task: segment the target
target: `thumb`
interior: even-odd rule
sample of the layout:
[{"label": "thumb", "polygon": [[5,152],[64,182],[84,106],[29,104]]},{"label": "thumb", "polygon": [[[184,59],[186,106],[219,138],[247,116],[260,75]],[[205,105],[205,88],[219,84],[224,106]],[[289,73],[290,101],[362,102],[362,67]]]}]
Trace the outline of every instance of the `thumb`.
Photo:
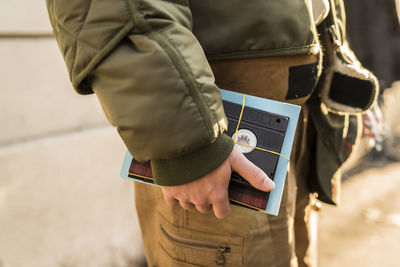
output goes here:
[{"label": "thumb", "polygon": [[258,167],[246,158],[238,149],[234,148],[232,152],[231,166],[232,170],[236,172],[240,175],[246,180],[254,187],[262,191],[270,191],[274,189],[275,185],[273,181]]}]

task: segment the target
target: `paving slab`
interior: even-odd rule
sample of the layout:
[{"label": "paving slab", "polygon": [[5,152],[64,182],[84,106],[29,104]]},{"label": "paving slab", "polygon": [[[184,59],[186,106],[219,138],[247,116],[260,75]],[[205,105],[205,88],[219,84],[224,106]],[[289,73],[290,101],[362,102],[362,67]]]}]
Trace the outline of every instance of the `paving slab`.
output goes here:
[{"label": "paving slab", "polygon": [[0,39],[0,57],[3,63],[0,67],[0,105],[1,109],[0,116],[0,146],[8,143],[12,143],[53,134],[101,125],[106,125],[107,123],[100,106],[95,96],[81,96],[74,92],[70,83],[64,63],[59,52],[58,47],[54,39],[28,39],[24,40],[14,39]]},{"label": "paving slab", "polygon": [[51,33],[51,28],[46,8],[45,1],[33,0],[17,0],[7,1],[5,0],[0,2],[0,34],[5,33],[16,33],[20,32],[25,33],[35,33],[39,32],[41,33],[46,32]]},{"label": "paving slab", "polygon": [[320,219],[319,226],[319,266],[328,267],[351,267],[355,266],[372,267],[380,266],[389,267],[399,267],[400,258],[398,242],[400,238],[400,187],[400,163],[394,163],[384,167],[369,169],[354,176],[345,182],[343,187],[342,202],[339,207],[323,206],[319,215]]},{"label": "paving slab", "polygon": [[132,266],[143,257],[141,240],[133,202],[133,183],[118,176],[125,149],[114,129],[105,127],[70,134],[57,136],[36,141],[0,148],[0,267],[55,267],[60,266],[89,267]]}]

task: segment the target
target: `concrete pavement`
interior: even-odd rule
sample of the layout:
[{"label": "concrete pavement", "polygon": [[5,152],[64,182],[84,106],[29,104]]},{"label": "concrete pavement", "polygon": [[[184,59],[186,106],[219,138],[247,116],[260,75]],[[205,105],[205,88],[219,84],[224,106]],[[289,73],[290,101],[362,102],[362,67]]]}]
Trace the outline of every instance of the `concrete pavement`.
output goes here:
[{"label": "concrete pavement", "polygon": [[49,137],[0,149],[0,262],[2,267],[55,266],[86,266],[90,267],[111,266],[138,266],[133,264],[140,261],[142,256],[142,246],[133,203],[133,183],[120,177],[118,173],[125,149],[114,130],[108,127],[100,127],[73,133]]},{"label": "concrete pavement", "polygon": [[400,163],[393,163],[384,167],[365,170],[345,182],[343,189],[342,202],[339,207],[323,206],[320,212],[319,233],[319,267],[351,267],[355,266],[372,267],[396,267],[400,265],[399,243],[400,235]]}]

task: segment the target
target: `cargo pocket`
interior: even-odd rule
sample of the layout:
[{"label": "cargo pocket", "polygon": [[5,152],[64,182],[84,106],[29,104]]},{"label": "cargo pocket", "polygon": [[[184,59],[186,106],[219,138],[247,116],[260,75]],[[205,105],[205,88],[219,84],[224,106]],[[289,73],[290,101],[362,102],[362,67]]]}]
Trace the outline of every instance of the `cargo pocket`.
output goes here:
[{"label": "cargo pocket", "polygon": [[243,238],[236,236],[229,236],[203,232],[193,230],[177,226],[170,223],[159,213],[160,220],[159,231],[159,242],[160,250],[163,255],[159,255],[157,266],[238,266],[242,266],[243,254]]}]

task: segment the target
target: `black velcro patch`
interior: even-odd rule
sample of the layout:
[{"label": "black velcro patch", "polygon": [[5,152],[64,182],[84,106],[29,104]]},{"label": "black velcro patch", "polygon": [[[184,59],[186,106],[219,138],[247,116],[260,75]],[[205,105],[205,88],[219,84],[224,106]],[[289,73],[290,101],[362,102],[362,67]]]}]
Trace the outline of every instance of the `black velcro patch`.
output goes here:
[{"label": "black velcro patch", "polygon": [[351,77],[340,73],[335,72],[332,81],[329,96],[332,100],[341,104],[357,108],[366,109],[373,99],[375,95],[375,90],[373,82],[367,80],[363,80],[355,77]]},{"label": "black velcro patch", "polygon": [[314,63],[310,64],[302,65],[291,67],[289,69],[289,80],[288,91],[286,96],[286,100],[290,100],[299,98],[307,96],[311,94],[314,88],[317,76],[317,71],[318,63]]}]

